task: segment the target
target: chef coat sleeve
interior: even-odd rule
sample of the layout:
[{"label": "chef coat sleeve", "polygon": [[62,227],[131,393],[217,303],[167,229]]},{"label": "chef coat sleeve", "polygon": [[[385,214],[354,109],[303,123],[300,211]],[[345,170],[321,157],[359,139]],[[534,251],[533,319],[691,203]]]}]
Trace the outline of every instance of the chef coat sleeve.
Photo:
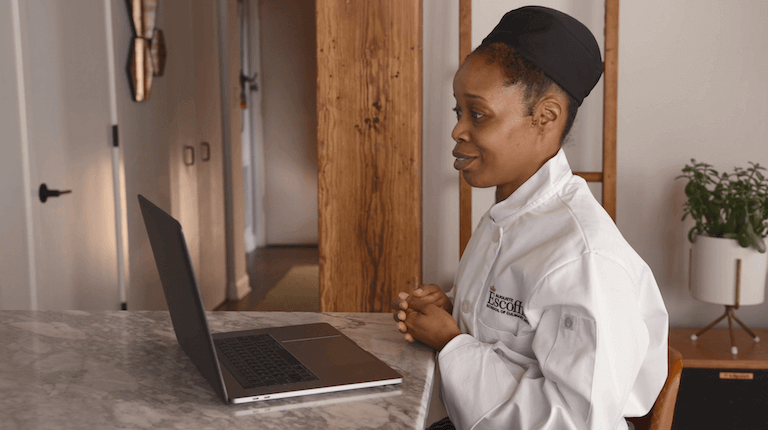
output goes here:
[{"label": "chef coat sleeve", "polygon": [[455,303],[455,295],[456,289],[452,284],[447,291],[444,291],[444,292],[451,302],[452,304]]},{"label": "chef coat sleeve", "polygon": [[[497,342],[492,344],[479,341],[476,337],[484,338],[482,331],[491,329],[482,322],[482,315],[476,325],[479,331],[475,337],[465,334],[455,337],[438,355],[443,387],[443,398],[450,417],[459,429],[588,429],[600,430],[624,428],[623,409],[648,350],[649,333],[642,319],[633,281],[621,265],[609,258],[590,252],[551,271],[536,286],[526,309],[529,319],[538,318],[532,343],[534,360],[513,350],[516,340],[513,333],[496,333]],[[667,375],[665,367],[659,370],[660,387]],[[647,393],[653,404],[657,393]]]}]

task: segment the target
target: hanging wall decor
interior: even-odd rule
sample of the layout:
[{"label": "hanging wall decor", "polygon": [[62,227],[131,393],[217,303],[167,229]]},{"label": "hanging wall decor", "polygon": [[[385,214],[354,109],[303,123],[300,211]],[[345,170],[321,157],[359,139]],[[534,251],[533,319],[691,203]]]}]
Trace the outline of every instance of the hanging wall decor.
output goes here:
[{"label": "hanging wall decor", "polygon": [[162,30],[155,28],[158,4],[158,0],[128,0],[131,18],[133,23],[134,35],[129,55],[128,70],[129,77],[135,102],[148,100],[154,76],[162,76],[165,65],[166,52]]},{"label": "hanging wall decor", "polygon": [[152,36],[150,47],[154,76],[163,76],[165,66],[166,52],[164,38],[162,30],[155,28]]}]

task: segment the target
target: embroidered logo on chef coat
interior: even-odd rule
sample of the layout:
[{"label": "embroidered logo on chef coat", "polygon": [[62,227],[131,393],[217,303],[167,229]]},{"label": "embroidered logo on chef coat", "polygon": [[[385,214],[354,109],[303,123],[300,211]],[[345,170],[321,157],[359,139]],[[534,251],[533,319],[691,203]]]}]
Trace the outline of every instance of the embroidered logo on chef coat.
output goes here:
[{"label": "embroidered logo on chef coat", "polygon": [[521,319],[526,323],[529,323],[524,313],[524,309],[522,301],[497,294],[494,286],[490,286],[489,297],[486,303],[486,307],[501,314],[514,316]]}]

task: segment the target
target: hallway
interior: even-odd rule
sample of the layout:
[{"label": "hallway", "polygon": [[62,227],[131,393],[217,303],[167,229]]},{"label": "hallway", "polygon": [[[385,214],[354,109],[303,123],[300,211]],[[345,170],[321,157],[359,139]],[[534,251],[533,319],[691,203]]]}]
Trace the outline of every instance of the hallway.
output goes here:
[{"label": "hallway", "polygon": [[319,254],[317,246],[273,246],[269,247],[258,248],[247,256],[247,270],[250,280],[252,291],[239,301],[229,301],[219,306],[216,310],[245,311],[298,311],[315,312],[319,311],[318,269],[319,259]]}]

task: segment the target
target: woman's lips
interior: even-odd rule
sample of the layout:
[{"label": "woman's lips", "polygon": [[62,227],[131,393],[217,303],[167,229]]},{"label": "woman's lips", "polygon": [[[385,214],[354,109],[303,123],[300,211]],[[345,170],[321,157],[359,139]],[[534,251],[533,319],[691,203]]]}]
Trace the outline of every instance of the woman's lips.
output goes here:
[{"label": "woman's lips", "polygon": [[461,171],[467,168],[476,158],[477,157],[461,157],[457,156],[455,161],[454,164],[454,168],[457,170]]}]

